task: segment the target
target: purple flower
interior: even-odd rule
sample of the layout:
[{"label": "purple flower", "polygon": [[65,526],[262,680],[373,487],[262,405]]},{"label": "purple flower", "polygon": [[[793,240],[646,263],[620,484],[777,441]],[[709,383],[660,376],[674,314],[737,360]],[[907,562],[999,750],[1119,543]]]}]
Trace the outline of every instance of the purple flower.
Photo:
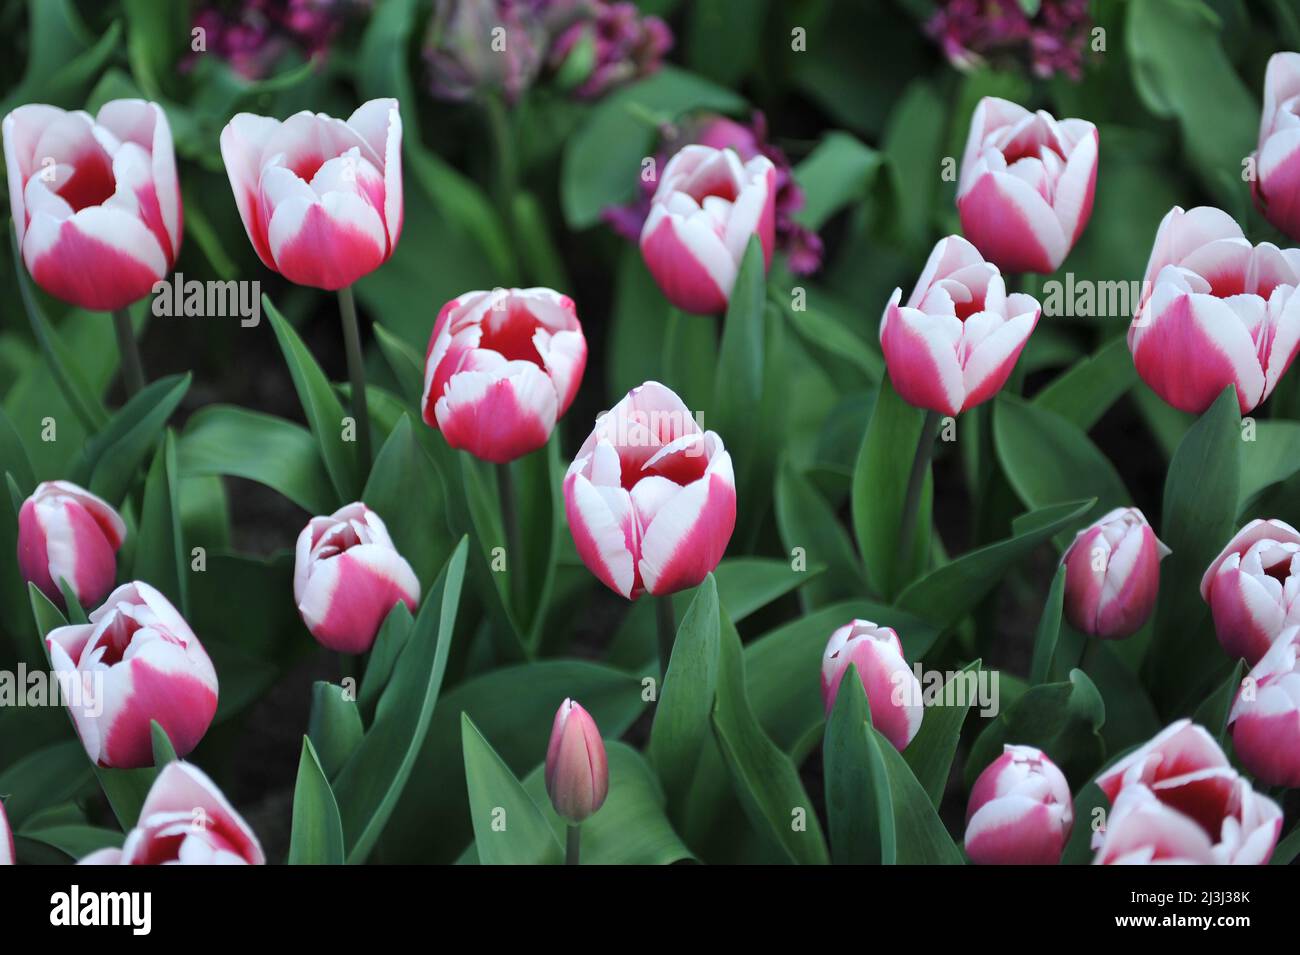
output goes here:
[{"label": "purple flower", "polygon": [[[369,0],[244,0],[238,3],[215,3],[200,8],[194,15],[192,26],[204,30],[205,52],[214,54],[246,79],[257,79],[269,73],[276,60],[287,50],[296,49],[309,58],[323,57],[349,15],[369,5]],[[192,69],[198,52],[184,63],[183,69]]]},{"label": "purple flower", "polygon": [[1088,0],[1042,0],[1036,15],[1027,15],[1018,0],[940,0],[938,10],[926,25],[926,32],[939,43],[952,64],[963,70],[991,59],[1009,58],[1027,62],[1035,75],[1045,78],[1061,72],[1074,79],[1080,78],[1084,51],[1091,24]]},{"label": "purple flower", "polygon": [[642,16],[634,3],[626,2],[607,3],[601,2],[592,7],[589,16],[579,19],[562,32],[552,45],[548,58],[550,65],[562,76],[569,71],[578,73],[574,95],[580,99],[597,99],[617,86],[655,73],[675,40],[666,22],[655,16]]},{"label": "purple flower", "polygon": [[547,37],[546,21],[553,5],[539,0],[435,0],[434,12],[426,38],[424,56],[429,72],[429,89],[434,98],[457,102],[466,101],[483,94],[501,96],[513,104],[534,81],[544,60]]},{"label": "purple flower", "polygon": [[[791,164],[781,149],[767,142],[767,122],[762,112],[755,112],[748,125],[717,114],[702,114],[676,128],[666,128],[662,131],[659,151],[655,160],[655,169],[662,169],[667,160],[684,146],[695,143],[718,149],[731,147],[744,162],[758,155],[766,156],[776,168],[776,246],[787,255],[787,266],[795,275],[809,275],[821,266],[823,244],[817,233],[797,223],[793,217],[803,206],[805,196],[793,176]],[[639,196],[627,205],[606,207],[601,217],[618,234],[629,241],[638,242],[658,182],[641,179]]]}]

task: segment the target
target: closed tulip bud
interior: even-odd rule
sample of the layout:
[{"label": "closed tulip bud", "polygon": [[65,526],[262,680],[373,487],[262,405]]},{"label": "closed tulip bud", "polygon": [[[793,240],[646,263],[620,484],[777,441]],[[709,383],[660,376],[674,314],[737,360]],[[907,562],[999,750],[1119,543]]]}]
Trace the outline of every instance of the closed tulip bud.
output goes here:
[{"label": "closed tulip bud", "polygon": [[566,698],[557,711],[547,750],[545,773],[547,791],[557,814],[571,823],[580,823],[600,809],[608,795],[609,775],[605,748],[598,727],[588,712],[575,701]]},{"label": "closed tulip bud", "polygon": [[1235,753],[1242,764],[1256,779],[1267,785],[1300,788],[1300,627],[1292,626],[1282,632],[1267,652],[1244,679],[1229,716]]},{"label": "closed tulip bud", "polygon": [[1275,802],[1259,794],[1234,769],[1212,736],[1203,728],[1183,718],[1101,774],[1095,782],[1113,805],[1104,830],[1094,833],[1095,864],[1147,864],[1165,862],[1262,865],[1268,863],[1281,830],[1282,810]]},{"label": "closed tulip bud", "polygon": [[83,111],[69,112],[44,104],[21,105],[3,119],[4,150],[14,225],[23,260],[34,281],[49,294],[83,308],[104,311],[121,309],[149,294],[155,283],[169,275],[180,245],[182,232],[181,200],[171,133],[164,111],[157,104],[133,98],[106,102],[94,117]]},{"label": "closed tulip bud", "polygon": [[1253,247],[1233,218],[1218,209],[1203,206],[1187,211],[1175,206],[1161,222],[1144,278],[1142,303],[1127,335],[1137,373],[1168,405],[1193,414],[1203,413],[1227,386],[1234,385],[1241,413],[1249,413],[1270,395],[1300,348],[1300,297],[1294,293],[1300,282],[1300,250],[1282,250],[1267,241]]},{"label": "closed tulip bud", "polygon": [[650,381],[629,392],[612,410],[601,415],[568,470],[563,487],[567,519],[579,556],[596,577],[620,595],[634,600],[647,593],[658,597],[696,586],[720,563],[736,521],[736,490],[731,458],[717,433],[702,430],[679,397],[664,385]]},{"label": "closed tulip bud", "polygon": [[1084,229],[1092,212],[1098,161],[1098,131],[1094,124],[1078,119],[1057,120],[1043,110],[1033,113],[1014,103],[994,97],[986,97],[976,106],[961,166],[956,200],[964,233],[986,258],[1005,272],[1050,274],[1058,269]]},{"label": "closed tulip bud", "polygon": [[1205,572],[1200,589],[1202,597],[1210,605],[1218,640],[1231,658],[1244,658],[1253,667],[1266,654],[1276,638],[1288,627],[1300,624],[1300,532],[1281,520],[1257,520],[1250,522],[1233,538]]},{"label": "closed tulip bud", "polygon": [[445,304],[438,314],[428,347],[422,405],[424,422],[440,430],[449,444],[490,462],[507,463],[545,445],[556,423],[569,408],[582,380],[588,349],[572,299],[547,288],[471,291]]},{"label": "closed tulip bud", "polygon": [[15,851],[11,828],[6,815],[2,801],[0,801],[0,865],[15,865]]},{"label": "closed tulip bud", "polygon": [[151,721],[164,728],[178,757],[189,754],[204,735],[216,711],[218,696],[217,674],[200,641],[167,598],[145,582],[137,581],[118,587],[98,609],[89,614],[89,623],[55,628],[46,637],[51,665],[58,675],[76,728],[91,761],[101,767],[138,768],[153,765]]},{"label": "closed tulip bud", "polygon": [[1300,52],[1279,52],[1270,57],[1265,77],[1264,98],[1252,190],[1256,204],[1268,221],[1295,241],[1300,241]]},{"label": "closed tulip bud", "polygon": [[18,560],[23,579],[37,586],[54,604],[66,609],[59,581],[66,581],[83,607],[96,605],[112,588],[116,575],[116,554],[126,537],[126,527],[121,517],[108,503],[69,481],[41,482],[19,511]]},{"label": "closed tulip bud", "polygon": [[163,767],[153,783],[141,808],[138,824],[127,833],[122,849],[111,847],[99,850],[80,860],[81,865],[265,865],[266,858],[256,835],[206,774],[190,763],[174,760]]},{"label": "closed tulip bud", "polygon": [[666,163],[639,239],[644,262],[667,299],[678,308],[697,314],[713,314],[726,310],[750,237],[757,234],[763,248],[765,268],[770,267],[775,241],[776,169],[770,159],[760,154],[743,163],[735,151],[693,144],[683,148]]},{"label": "closed tulip bud", "polygon": [[403,221],[403,193],[401,159],[402,124],[396,99],[374,99],[360,106],[346,121],[304,110],[283,121],[247,113],[236,114],[223,130],[220,139],[221,153],[243,224],[253,246],[264,265],[296,284],[331,290],[343,289],[386,262],[397,244]]},{"label": "closed tulip bud", "polygon": [[1129,637],[1144,625],[1154,608],[1159,586],[1159,563],[1170,551],[1156,536],[1140,510],[1133,508],[1120,508],[1110,512],[1094,524],[1078,533],[1063,558],[1066,569],[1064,611],[1069,623],[1082,633],[1105,639]]},{"label": "closed tulip bud", "polygon": [[832,711],[842,680],[850,665],[854,666],[865,691],[873,725],[899,751],[904,750],[918,732],[924,713],[924,707],[920,683],[904,658],[901,643],[897,634],[892,628],[880,626],[868,621],[856,619],[833,632],[824,652],[821,671],[821,688],[827,715]]},{"label": "closed tulip bud", "polygon": [[300,615],[311,634],[325,647],[344,653],[357,654],[369,651],[386,617],[400,601],[414,612],[419,603],[421,586],[409,563],[398,553],[380,516],[360,502],[351,503],[328,516],[313,517],[297,539],[294,578],[294,595]]},{"label": "closed tulip bud", "polygon": [[1005,745],[1003,754],[981,773],[972,789],[966,815],[965,848],[972,861],[978,864],[1007,865],[1057,865],[1074,822],[1070,789],[1061,771],[1040,750],[1027,746]]},{"label": "closed tulip bud", "polygon": [[891,382],[899,394],[914,406],[953,416],[992,398],[1005,383],[1039,318],[1040,305],[1033,297],[1019,293],[1007,295],[1004,280],[997,267],[985,261],[973,244],[956,235],[938,241],[906,304],[900,307],[901,289],[895,289],[881,320],[880,338]]}]

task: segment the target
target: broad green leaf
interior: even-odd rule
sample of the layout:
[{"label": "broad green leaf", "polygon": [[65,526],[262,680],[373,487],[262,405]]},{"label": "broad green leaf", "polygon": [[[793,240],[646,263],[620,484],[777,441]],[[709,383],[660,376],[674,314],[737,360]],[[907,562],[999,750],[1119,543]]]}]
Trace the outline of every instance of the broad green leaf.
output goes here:
[{"label": "broad green leaf", "polygon": [[1054,576],[1035,636],[1031,666],[1030,682],[1034,684],[1042,684],[1048,677],[1059,638],[1064,599],[1065,567],[1062,563]]},{"label": "broad green leaf", "polygon": [[124,0],[123,7],[127,25],[127,53],[133,75],[145,93],[152,99],[160,98],[163,81],[171,75],[178,55],[188,47],[185,41],[190,26],[183,7],[169,0]]},{"label": "broad green leaf", "polygon": [[175,750],[165,729],[155,720],[151,720],[151,742],[155,769],[160,769],[168,763],[176,760],[177,756]]},{"label": "broad green leaf", "polygon": [[379,323],[373,323],[372,328],[380,350],[398,382],[402,396],[414,407],[419,408],[423,394],[424,365],[418,352],[404,341]]},{"label": "broad green leaf", "polygon": [[128,401],[84,447],[74,467],[74,472],[90,490],[112,503],[120,503],[134,482],[137,470],[146,462],[165,428],[167,420],[187,393],[193,376],[188,373],[183,376],[171,376],[151,383]]},{"label": "broad green leaf", "polygon": [[1239,510],[1245,508],[1258,493],[1271,485],[1284,481],[1300,470],[1300,422],[1281,420],[1257,421],[1249,433],[1244,428],[1242,435],[1239,498]]},{"label": "broad green leaf", "polygon": [[1270,859],[1269,865],[1290,865],[1300,854],[1300,827],[1293,829],[1290,833],[1278,842]]},{"label": "broad green leaf", "polygon": [[0,467],[12,475],[15,482],[20,489],[29,493],[35,488],[36,483],[35,474],[20,435],[6,412],[0,406]]},{"label": "broad green leaf", "polygon": [[1125,336],[1117,336],[1093,354],[1084,357],[1068,370],[1061,374],[1034,396],[1033,405],[1064,417],[1085,432],[1092,428],[1105,412],[1132,387],[1137,377]]},{"label": "broad green leaf", "polygon": [[20,861],[39,861],[26,858],[24,842],[30,841],[54,848],[73,861],[79,860],[102,848],[121,848],[124,837],[121,831],[82,824],[63,824],[35,826],[13,833]]},{"label": "broad green leaf", "polygon": [[106,798],[124,832],[128,832],[138,823],[142,807],[157,776],[157,769],[152,767],[137,769],[117,769],[94,766],[93,771]]},{"label": "broad green leaf", "polygon": [[915,736],[903,751],[902,756],[917,780],[928,794],[936,809],[940,806],[960,737],[969,709],[977,700],[982,661],[976,660],[949,677],[932,704],[926,706],[920,727]]},{"label": "broad green leaf", "polygon": [[[728,304],[724,320],[713,391],[709,408],[713,420],[707,427],[723,436],[734,461],[739,498],[750,487],[760,429],[753,428],[752,415],[763,396],[764,318],[766,286],[763,248],[755,235],[750,238]],[[704,397],[687,395],[683,397],[689,408]]]},{"label": "broad green leaf", "polygon": [[1244,660],[1238,659],[1228,673],[1227,677],[1219,687],[1200,704],[1193,716],[1193,721],[1204,727],[1219,740],[1221,746],[1226,744],[1226,738],[1228,734],[1228,720],[1234,700],[1241,687],[1246,671]]},{"label": "broad green leaf", "polygon": [[[328,779],[334,779],[360,746],[365,735],[365,731],[356,701],[351,693],[342,686],[318,680],[312,686],[312,703],[308,726],[308,738],[312,745],[313,755]],[[389,618],[398,613],[396,606]]]},{"label": "broad green leaf", "polygon": [[78,740],[56,743],[33,752],[7,766],[0,774],[0,792],[4,797],[4,809],[11,827],[17,832],[27,820],[49,806],[71,798],[86,786],[91,778],[91,767],[87,761],[85,750]]},{"label": "broad green leaf", "polygon": [[808,604],[815,608],[832,600],[849,598],[866,591],[866,582],[859,558],[832,508],[805,477],[786,459],[778,469],[775,492],[775,516],[782,543],[787,554],[803,556],[804,560],[825,566],[826,572],[808,580],[803,590]]},{"label": "broad green leaf", "polygon": [[608,342],[606,348],[606,393],[611,406],[633,388],[648,380],[661,380],[666,377],[663,362],[663,346],[673,310],[651,276],[637,247],[629,245],[622,253],[615,275],[614,301],[609,320]]},{"label": "broad green leaf", "polygon": [[893,745],[873,727],[870,730],[888,778],[896,844],[896,863],[909,865],[922,864],[962,865],[965,860],[940,818],[926,791]]},{"label": "broad green leaf", "polygon": [[553,831],[534,800],[466,714],[462,714],[462,742],[467,790],[478,858],[482,864],[559,864],[562,860],[562,851]]},{"label": "broad green leaf", "polygon": [[177,471],[176,440],[169,430],[155,454],[146,479],[139,527],[136,533],[132,571],[135,579],[148,581],[172,601],[184,614],[188,614],[188,553],[184,545],[180,520]]},{"label": "broad green leaf", "polygon": [[850,664],[841,682],[834,706],[827,721],[823,747],[823,766],[826,803],[832,858],[836,864],[875,864],[892,862],[896,851],[893,829],[893,815],[887,776],[882,758],[870,734],[870,712],[861,680],[854,665]]},{"label": "broad green leaf", "polygon": [[414,619],[404,603],[399,602],[394,606],[385,619],[371,649],[357,698],[359,705],[369,713],[392,675],[395,665],[407,643],[414,625]]},{"label": "broad green leaf", "polygon": [[342,865],[346,859],[342,824],[336,799],[309,737],[304,736],[294,794],[291,835],[288,862],[292,865]]},{"label": "broad green leaf", "polygon": [[729,87],[737,87],[760,61],[764,46],[764,28],[769,0],[695,0],[687,9],[684,51],[686,62],[693,72]]},{"label": "broad green leaf", "polygon": [[810,229],[817,230],[833,215],[841,209],[864,198],[880,167],[882,159],[879,153],[859,141],[855,136],[839,131],[831,131],[793,171],[794,177],[804,191],[805,201],[795,218]]}]

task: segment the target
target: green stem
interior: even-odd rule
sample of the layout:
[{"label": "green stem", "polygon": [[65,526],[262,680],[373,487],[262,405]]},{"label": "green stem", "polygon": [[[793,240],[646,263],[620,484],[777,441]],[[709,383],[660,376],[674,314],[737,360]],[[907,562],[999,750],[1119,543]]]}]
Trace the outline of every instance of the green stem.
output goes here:
[{"label": "green stem", "polygon": [[141,391],[144,386],[144,377],[140,355],[129,315],[125,309],[119,309],[112,312],[118,348],[121,361],[123,383],[128,399]]},{"label": "green stem", "polygon": [[488,96],[485,100],[485,107],[494,154],[494,197],[505,232],[511,256],[516,272],[521,269],[521,258],[518,244],[514,201],[518,188],[518,169],[509,112],[502,98],[498,96]]},{"label": "green stem", "polygon": [[567,828],[565,864],[575,866],[580,864],[579,858],[580,854],[580,824],[569,824]]},{"label": "green stem", "polygon": [[922,490],[932,455],[941,415],[934,411],[927,411],[913,461],[905,496],[900,529],[900,556],[899,565],[904,574],[908,574],[916,537],[915,528]]},{"label": "green stem", "polygon": [[1097,638],[1085,635],[1084,638],[1084,645],[1077,666],[1078,669],[1086,673],[1089,671],[1094,663],[1098,647],[1101,641]]},{"label": "green stem", "polygon": [[671,594],[668,594],[654,598],[655,605],[659,659],[661,667],[661,683],[660,692],[662,695],[662,680],[666,675],[675,641],[676,627]]},{"label": "green stem", "polygon": [[371,464],[371,437],[367,398],[364,361],[354,295],[349,285],[339,290],[338,295],[350,386],[353,417],[355,421],[361,462],[365,473],[369,472]]},{"label": "green stem", "polygon": [[512,600],[517,621],[522,621],[525,593],[524,565],[516,493],[509,463],[496,464],[499,500],[503,526],[506,538],[506,565],[510,583]]}]

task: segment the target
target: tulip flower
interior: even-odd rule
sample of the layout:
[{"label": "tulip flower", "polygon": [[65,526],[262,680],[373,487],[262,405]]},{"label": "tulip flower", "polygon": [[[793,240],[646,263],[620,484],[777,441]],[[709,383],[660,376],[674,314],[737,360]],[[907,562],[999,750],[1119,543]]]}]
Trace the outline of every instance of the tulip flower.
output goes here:
[{"label": "tulip flower", "polygon": [[119,514],[107,502],[70,481],[42,482],[20,508],[18,522],[18,563],[23,579],[34,584],[55,604],[67,609],[59,581],[66,581],[83,607],[96,605],[112,588],[116,575],[116,554],[126,537],[126,526]]},{"label": "tulip flower", "polygon": [[156,721],[164,728],[178,757],[189,754],[203,736],[217,711],[218,683],[214,667],[196,635],[167,598],[145,582],[135,581],[117,588],[98,609],[89,614],[89,623],[55,628],[46,637],[51,665],[57,674],[76,728],[90,760],[101,767],[138,768],[153,765],[151,722]]},{"label": "tulip flower", "polygon": [[83,865],[265,865],[266,858],[256,835],[206,774],[190,763],[174,760],[162,768],[152,785],[141,808],[139,822],[127,835],[121,849],[111,847],[98,850],[79,861]]},{"label": "tulip flower", "polygon": [[398,553],[380,516],[360,502],[353,502],[328,516],[313,517],[297,539],[294,578],[294,596],[300,614],[309,631],[323,646],[344,653],[357,654],[369,651],[385,618],[399,601],[414,612],[420,600],[420,584],[409,563]]},{"label": "tulip flower", "polygon": [[1300,626],[1291,626],[1282,632],[1243,681],[1229,716],[1235,753],[1242,764],[1258,781],[1271,786],[1300,787]]},{"label": "tulip flower", "polygon": [[1200,207],[1187,211],[1175,206],[1161,222],[1144,278],[1142,303],[1127,336],[1138,374],[1169,405],[1191,414],[1202,414],[1228,385],[1235,386],[1241,413],[1246,414],[1265,401],[1300,349],[1300,296],[1293,294],[1300,283],[1300,250],[1282,250],[1267,242],[1252,247],[1233,218],[1216,208]]},{"label": "tulip flower", "polygon": [[513,0],[436,0],[424,44],[423,56],[429,73],[429,92],[438,99],[457,102],[497,95],[513,105],[532,84],[544,63],[547,35],[543,4],[523,4]]},{"label": "tulip flower", "polygon": [[1218,639],[1230,657],[1244,659],[1252,667],[1266,654],[1279,634],[1288,627],[1300,624],[1300,532],[1281,520],[1257,520],[1250,522],[1238,532],[1205,572],[1200,587],[1201,596],[1210,606]]},{"label": "tulip flower", "polygon": [[667,299],[678,308],[698,314],[714,314],[726,309],[750,237],[757,234],[763,248],[765,269],[770,266],[775,240],[776,169],[767,157],[760,154],[743,163],[732,148],[717,149],[695,144],[684,147],[666,163],[640,238],[640,247],[647,267]]},{"label": "tulip flower", "polygon": [[601,415],[566,473],[563,488],[567,518],[579,556],[596,577],[618,594],[633,600],[647,593],[658,597],[698,585],[719,564],[734,529],[736,516],[736,489],[731,459],[717,433],[702,430],[675,392],[656,382],[647,382],[628,393],[612,410]]},{"label": "tulip flower", "polygon": [[880,339],[892,385],[908,403],[945,415],[955,415],[992,398],[1005,383],[1041,312],[1037,300],[1020,292],[1007,295],[1002,275],[969,241],[954,235],[937,242],[905,306],[900,307],[901,289],[895,289],[881,320]]},{"label": "tulip flower", "polygon": [[571,823],[580,823],[600,809],[608,795],[609,775],[605,748],[597,725],[588,712],[574,700],[566,698],[556,713],[546,755],[545,776],[547,791],[557,814]]},{"label": "tulip flower", "polygon": [[15,851],[11,828],[6,815],[2,801],[0,801],[0,865],[15,865]]},{"label": "tulip flower", "polygon": [[919,730],[924,711],[921,687],[917,678],[905,660],[898,634],[891,628],[877,625],[869,621],[856,619],[834,631],[824,651],[821,672],[821,685],[826,714],[830,714],[849,664],[853,664],[865,690],[873,725],[899,751],[904,750]]},{"label": "tulip flower", "polygon": [[994,97],[984,97],[975,109],[960,171],[956,200],[964,234],[987,259],[1006,272],[1055,273],[1085,228],[1092,211],[1098,160],[1098,131],[1092,123],[1075,118],[1058,121],[1046,112],[1031,113],[1017,104]]},{"label": "tulip flower", "polygon": [[533,288],[467,292],[441,307],[427,349],[423,403],[424,422],[440,430],[449,444],[490,462],[505,463],[545,446],[558,418],[568,410],[581,382],[587,356],[586,342],[571,298],[549,289]]},{"label": "tulip flower", "polygon": [[1213,737],[1203,728],[1183,718],[1098,776],[1096,783],[1113,805],[1104,831],[1094,834],[1095,862],[1102,864],[1141,863],[1169,861],[1262,865],[1269,860],[1282,826],[1282,811],[1276,803],[1257,792],[1233,768]]},{"label": "tulip flower", "polygon": [[381,266],[393,252],[404,220],[401,157],[402,125],[396,99],[374,99],[362,105],[345,121],[303,110],[284,121],[246,113],[236,114],[219,137],[222,156],[244,227],[262,263],[295,283],[330,290],[342,289]]},{"label": "tulip flower", "polygon": [[1264,98],[1257,152],[1253,156],[1256,164],[1252,190],[1256,205],[1269,222],[1295,241],[1300,241],[1300,52],[1278,52],[1270,58],[1265,75]]},{"label": "tulip flower", "polygon": [[1129,637],[1143,626],[1154,608],[1159,585],[1159,563],[1170,551],[1156,536],[1140,510],[1131,507],[1115,509],[1078,534],[1062,559],[1066,569],[1064,611],[1069,623],[1082,633],[1105,639]]},{"label": "tulip flower", "polygon": [[23,259],[35,283],[53,296],[88,310],[117,311],[149,294],[155,283],[169,275],[181,243],[182,223],[181,200],[171,133],[166,116],[159,105],[134,98],[106,102],[95,116],[41,104],[21,105],[3,119],[4,149],[13,219]]},{"label": "tulip flower", "polygon": [[1004,752],[981,773],[972,789],[966,815],[965,848],[972,861],[978,864],[1021,865],[1058,865],[1073,824],[1073,809],[1069,786],[1061,770],[1039,750],[1028,746],[1004,745]]}]

